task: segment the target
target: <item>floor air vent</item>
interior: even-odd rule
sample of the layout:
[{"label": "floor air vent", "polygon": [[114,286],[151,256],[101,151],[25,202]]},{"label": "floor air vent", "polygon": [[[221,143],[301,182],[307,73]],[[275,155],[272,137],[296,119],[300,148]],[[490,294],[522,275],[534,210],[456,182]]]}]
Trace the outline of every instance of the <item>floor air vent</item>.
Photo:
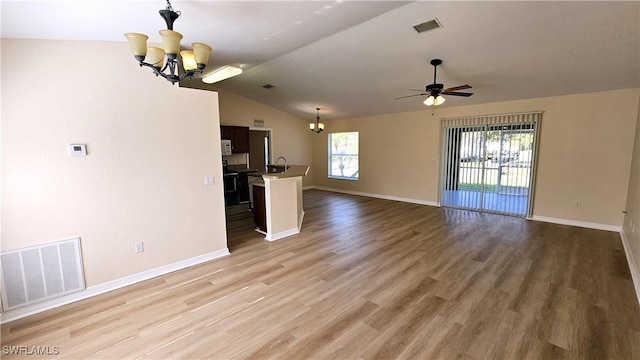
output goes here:
[{"label": "floor air vent", "polygon": [[9,251],[0,254],[2,301],[2,306],[5,311],[65,295],[85,288],[79,238],[75,238],[52,243]]}]

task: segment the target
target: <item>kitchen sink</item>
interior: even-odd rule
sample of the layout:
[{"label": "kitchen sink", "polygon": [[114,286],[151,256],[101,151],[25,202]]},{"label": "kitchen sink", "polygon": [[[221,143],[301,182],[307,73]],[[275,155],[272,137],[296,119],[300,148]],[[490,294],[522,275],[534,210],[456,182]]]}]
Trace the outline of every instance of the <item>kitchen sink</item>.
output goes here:
[{"label": "kitchen sink", "polygon": [[279,165],[267,165],[267,172],[270,173],[280,173],[284,172],[289,168],[290,168],[289,166]]}]

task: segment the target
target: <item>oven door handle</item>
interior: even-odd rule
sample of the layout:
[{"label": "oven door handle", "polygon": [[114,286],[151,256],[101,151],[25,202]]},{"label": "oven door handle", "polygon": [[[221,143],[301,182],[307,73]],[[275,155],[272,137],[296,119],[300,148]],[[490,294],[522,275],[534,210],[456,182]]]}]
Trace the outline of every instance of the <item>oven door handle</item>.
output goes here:
[{"label": "oven door handle", "polygon": [[238,187],[237,184],[238,186],[238,177],[239,176],[236,175],[232,176],[233,182],[233,190],[230,190],[234,192],[237,191]]}]

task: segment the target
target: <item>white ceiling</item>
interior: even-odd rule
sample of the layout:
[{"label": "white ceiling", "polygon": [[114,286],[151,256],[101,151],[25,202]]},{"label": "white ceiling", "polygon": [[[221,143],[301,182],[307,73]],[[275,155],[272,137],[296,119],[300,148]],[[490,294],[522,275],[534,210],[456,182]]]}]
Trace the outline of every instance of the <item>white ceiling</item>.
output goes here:
[{"label": "white ceiling", "polygon": [[[628,88],[640,87],[640,1],[573,2],[538,2],[336,1],[190,1],[172,0],[173,9],[183,14],[173,27],[184,35],[183,46],[195,41],[207,43],[213,47],[212,57],[205,73],[225,64],[241,65],[245,71],[241,76],[208,86],[197,79],[186,82],[185,86],[214,90],[220,88],[305,118],[314,119],[316,107],[320,107],[323,120],[337,118],[419,110],[425,109],[422,96],[393,100],[400,96],[411,94],[410,89],[422,89],[433,80],[433,69],[429,63],[432,58],[441,58],[444,62],[438,69],[438,81],[449,87],[470,83],[475,94],[471,98],[448,97],[443,107]],[[124,32],[145,32],[154,43],[160,40],[156,32],[166,26],[156,11],[165,8],[165,1],[3,1],[1,32],[3,38],[57,39],[119,41],[125,43]],[[437,18],[445,26],[419,35],[412,26]],[[276,86],[268,91],[261,87],[267,82]]]}]

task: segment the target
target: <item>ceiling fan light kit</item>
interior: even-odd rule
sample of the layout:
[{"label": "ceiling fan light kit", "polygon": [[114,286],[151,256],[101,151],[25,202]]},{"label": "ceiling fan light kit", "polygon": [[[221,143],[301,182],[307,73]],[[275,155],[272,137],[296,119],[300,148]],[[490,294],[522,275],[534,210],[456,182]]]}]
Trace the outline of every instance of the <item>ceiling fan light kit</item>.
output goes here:
[{"label": "ceiling fan light kit", "polygon": [[[162,38],[162,48],[156,47],[147,47],[148,36],[144,34],[130,32],[124,34],[128,41],[131,52],[140,65],[151,68],[156,75],[164,78],[173,84],[187,78],[191,78],[197,73],[202,73],[208,62],[212,48],[208,45],[197,42],[192,43],[193,50],[186,50],[180,51],[180,41],[183,36],[179,33],[173,30],[173,23],[181,14],[173,10],[169,0],[167,0],[167,8],[159,11],[160,15],[166,22],[167,29],[158,31]],[[180,74],[179,66],[181,65],[184,71]]]},{"label": "ceiling fan light kit", "polygon": [[313,122],[309,124],[309,127],[311,131],[316,133],[318,134],[324,130],[324,124],[319,121],[320,119],[319,112],[320,108],[316,108],[317,112],[316,121],[314,124]]},{"label": "ceiling fan light kit", "polygon": [[450,88],[444,89],[444,85],[436,82],[437,66],[442,64],[442,59],[432,59],[430,63],[434,68],[434,78],[433,83],[426,86],[424,91],[420,90],[411,90],[414,91],[419,91],[422,93],[394,98],[399,99],[416,96],[420,96],[429,95],[423,102],[426,106],[437,106],[443,104],[446,100],[442,95],[447,95],[469,97],[474,93],[460,92],[456,90],[460,90],[472,88],[471,86],[466,84]]},{"label": "ceiling fan light kit", "polygon": [[443,96],[439,95],[437,95],[437,97],[432,96],[434,95],[429,95],[425,101],[423,103],[427,106],[437,106],[443,104],[446,100]]}]

